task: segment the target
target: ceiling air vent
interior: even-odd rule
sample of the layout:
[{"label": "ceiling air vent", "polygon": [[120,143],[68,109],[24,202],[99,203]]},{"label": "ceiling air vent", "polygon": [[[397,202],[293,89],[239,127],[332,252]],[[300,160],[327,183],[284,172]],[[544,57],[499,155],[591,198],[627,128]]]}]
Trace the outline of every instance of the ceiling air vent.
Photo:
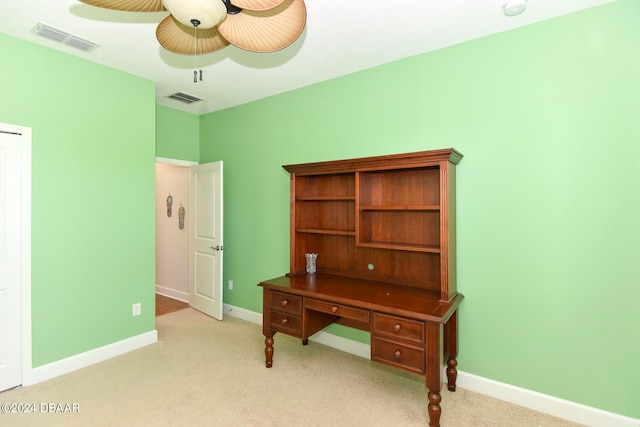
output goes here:
[{"label": "ceiling air vent", "polygon": [[196,97],[182,92],[178,92],[168,96],[168,98],[180,101],[185,103],[190,104],[194,102],[201,101],[202,99]]},{"label": "ceiling air vent", "polygon": [[87,52],[91,51],[96,48],[99,44],[78,37],[74,35],[39,22],[33,30],[34,33],[47,38],[61,43]]}]

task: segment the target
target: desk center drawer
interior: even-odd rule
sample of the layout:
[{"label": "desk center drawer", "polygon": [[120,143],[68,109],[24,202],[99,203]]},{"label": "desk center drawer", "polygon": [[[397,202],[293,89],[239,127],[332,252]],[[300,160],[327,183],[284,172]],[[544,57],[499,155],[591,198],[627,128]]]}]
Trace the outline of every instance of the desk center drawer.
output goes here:
[{"label": "desk center drawer", "polygon": [[326,301],[309,298],[305,298],[304,303],[304,308],[330,314],[341,317],[356,320],[361,322],[370,323],[370,311],[368,310],[358,308]]}]

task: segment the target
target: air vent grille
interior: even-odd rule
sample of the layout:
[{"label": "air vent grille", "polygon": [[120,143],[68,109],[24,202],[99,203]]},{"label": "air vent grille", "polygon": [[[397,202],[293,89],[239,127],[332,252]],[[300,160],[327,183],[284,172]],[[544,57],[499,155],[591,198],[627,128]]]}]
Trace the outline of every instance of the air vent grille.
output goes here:
[{"label": "air vent grille", "polygon": [[78,38],[74,36],[70,36],[66,41],[65,44],[69,45],[69,46],[77,48],[84,51],[90,51],[96,47],[97,46],[95,43],[82,39]]},{"label": "air vent grille", "polygon": [[201,99],[196,97],[182,92],[178,92],[168,96],[168,98],[180,101],[189,104],[199,101],[203,100]]},{"label": "air vent grille", "polygon": [[69,33],[42,23],[38,23],[34,29],[33,32],[39,35],[72,47],[88,52],[98,47],[98,44],[78,37]]}]

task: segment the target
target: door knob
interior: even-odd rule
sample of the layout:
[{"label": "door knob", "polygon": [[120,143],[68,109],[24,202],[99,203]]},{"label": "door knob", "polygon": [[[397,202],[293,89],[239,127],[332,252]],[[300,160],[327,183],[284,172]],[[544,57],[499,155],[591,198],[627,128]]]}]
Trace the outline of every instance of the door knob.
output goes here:
[{"label": "door knob", "polygon": [[220,251],[224,250],[222,245],[218,245],[215,247],[211,246],[210,248],[213,250]]}]

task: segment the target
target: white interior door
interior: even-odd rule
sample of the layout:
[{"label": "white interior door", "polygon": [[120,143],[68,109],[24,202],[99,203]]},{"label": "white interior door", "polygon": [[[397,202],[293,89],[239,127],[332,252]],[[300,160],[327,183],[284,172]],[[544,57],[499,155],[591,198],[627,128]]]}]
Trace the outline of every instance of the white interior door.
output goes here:
[{"label": "white interior door", "polygon": [[222,292],[223,264],[223,163],[220,161],[191,167],[189,202],[189,293],[189,304],[194,308],[221,321],[223,314]]},{"label": "white interior door", "polygon": [[21,172],[22,135],[2,132],[2,126],[0,126],[0,391],[15,387],[22,383],[21,348],[21,238]]}]

